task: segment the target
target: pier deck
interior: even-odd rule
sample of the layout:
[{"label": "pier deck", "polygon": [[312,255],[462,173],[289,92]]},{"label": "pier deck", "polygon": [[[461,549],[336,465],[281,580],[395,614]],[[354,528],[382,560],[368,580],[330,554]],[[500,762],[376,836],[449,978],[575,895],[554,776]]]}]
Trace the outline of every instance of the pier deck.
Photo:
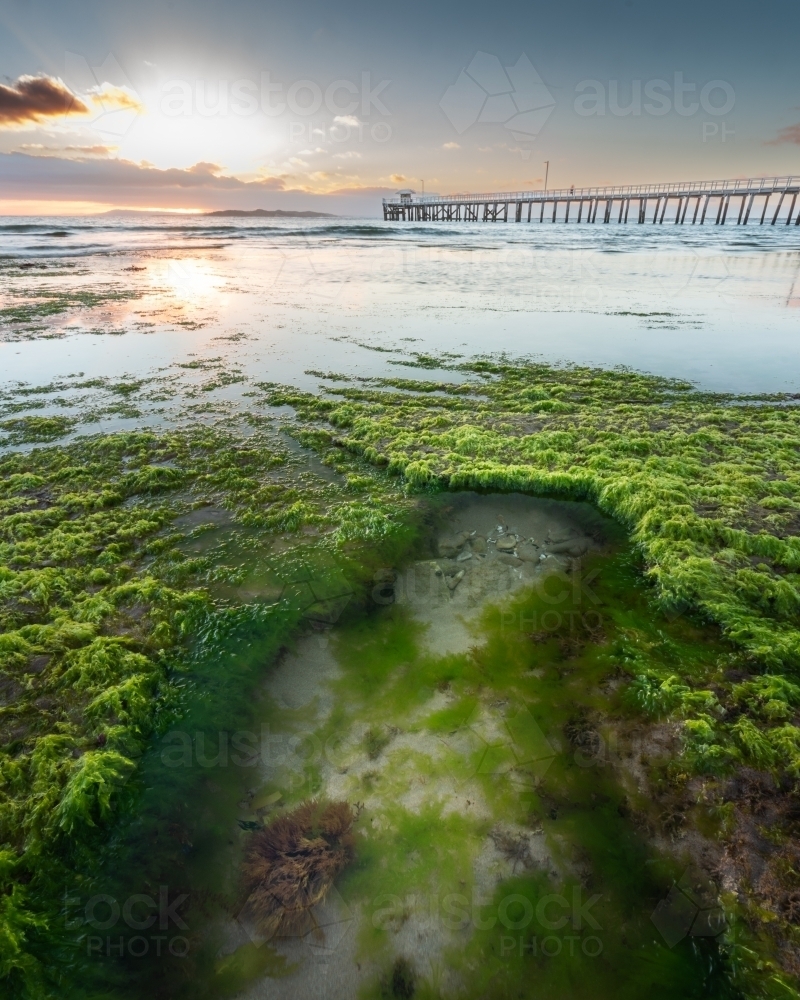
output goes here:
[{"label": "pier deck", "polygon": [[784,177],[587,188],[479,194],[417,195],[413,192],[401,192],[398,196],[383,200],[384,219],[388,221],[425,222],[545,222],[663,224],[670,208],[668,223],[725,225],[729,217],[744,226],[752,220],[760,224],[800,225],[800,206],[795,216],[800,185],[800,177]]}]

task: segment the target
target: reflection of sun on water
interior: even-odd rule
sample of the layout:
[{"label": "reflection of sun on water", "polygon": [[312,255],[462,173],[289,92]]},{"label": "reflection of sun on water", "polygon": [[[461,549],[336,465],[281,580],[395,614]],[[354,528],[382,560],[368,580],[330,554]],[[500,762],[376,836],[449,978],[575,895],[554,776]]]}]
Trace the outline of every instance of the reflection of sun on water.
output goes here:
[{"label": "reflection of sun on water", "polygon": [[159,286],[173,297],[188,305],[210,305],[212,300],[219,300],[220,290],[224,285],[224,279],[204,260],[183,259],[165,261],[163,268],[154,272],[154,277]]}]

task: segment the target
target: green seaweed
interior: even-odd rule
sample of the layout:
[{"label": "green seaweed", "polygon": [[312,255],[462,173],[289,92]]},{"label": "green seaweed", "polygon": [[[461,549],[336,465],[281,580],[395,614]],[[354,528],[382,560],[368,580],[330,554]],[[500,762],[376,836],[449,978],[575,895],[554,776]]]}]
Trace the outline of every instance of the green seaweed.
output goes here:
[{"label": "green seaweed", "polygon": [[[157,826],[176,810],[176,795],[193,799],[197,772],[190,770],[180,791],[151,760],[158,740],[177,719],[201,732],[240,722],[248,713],[247,696],[257,677],[302,618],[344,591],[352,594],[354,581],[371,572],[372,560],[386,558],[374,544],[404,545],[409,532],[398,509],[377,498],[374,524],[371,499],[355,501],[350,488],[306,478],[273,439],[256,431],[245,438],[202,426],[189,431],[121,433],[84,438],[64,447],[10,453],[0,458],[0,694],[0,842],[8,891],[3,897],[5,935],[0,935],[0,973],[9,996],[64,996],[104,974],[114,978],[114,961],[79,962],[59,914],[66,886],[132,885],[164,857],[139,858],[144,817]],[[244,602],[236,589],[249,572],[260,577],[263,595]],[[202,522],[205,510],[224,514],[238,529],[228,534]],[[212,554],[190,552],[193,540],[218,535]],[[121,850],[132,855],[129,868],[118,869]],[[222,685],[219,697],[208,704],[208,692]],[[220,656],[229,657],[224,674],[219,671]]]},{"label": "green seaweed", "polygon": [[26,415],[26,416],[0,421],[0,428],[10,434],[3,443],[14,445],[26,443],[40,443],[53,441],[70,433],[77,422],[76,419],[62,416],[55,416],[47,417]]},{"label": "green seaweed", "polygon": [[6,307],[0,310],[0,321],[16,324],[27,323],[48,318],[76,308],[92,308],[111,301],[127,301],[141,297],[141,293],[130,289],[112,287],[101,291],[77,290],[66,292],[44,288],[33,291],[29,289],[19,294],[27,300],[20,304]]},{"label": "green seaweed", "polygon": [[[340,596],[362,588],[333,644],[344,666],[334,709],[319,739],[366,716],[394,770],[365,772],[362,784],[398,798],[412,777],[433,779],[452,764],[382,742],[399,727],[444,737],[465,724],[489,690],[531,705],[517,738],[534,746],[539,732],[586,755],[597,714],[611,710],[623,719],[667,720],[681,731],[679,751],[670,763],[648,764],[655,798],[677,794],[700,774],[715,830],[732,820],[720,783],[748,768],[771,772],[788,793],[800,782],[797,668],[800,664],[798,412],[788,396],[741,397],[697,392],[685,383],[622,371],[551,367],[500,360],[457,366],[458,384],[382,379],[327,390],[325,398],[264,383],[263,401],[295,408],[295,436],[346,477],[337,485],[303,478],[256,411],[245,434],[236,426],[104,435],[0,459],[0,683],[0,837],[4,878],[0,973],[12,996],[77,995],[79,981],[121,996],[147,993],[164,968],[78,961],[65,936],[59,902],[65,886],[108,887],[116,864],[119,884],[139,891],[134,875],[187,879],[225,844],[240,788],[225,789],[225,807],[199,794],[197,768],[163,775],[158,744],[176,721],[200,733],[235,727],[255,711],[247,699],[270,660],[303,622],[328,622]],[[397,606],[360,617],[361,600],[414,542],[414,496],[464,488],[520,491],[594,503],[626,528],[634,549],[603,568],[603,637],[594,628],[508,629],[507,609],[491,611],[482,624],[483,643],[468,655],[435,658],[419,653],[419,630]],[[625,801],[614,781],[556,758],[541,790],[524,798],[489,772],[475,779],[491,809],[517,823],[558,824],[621,898],[610,911],[617,922],[645,895],[668,890],[670,873],[649,862],[646,834],[630,830],[627,809],[648,814],[648,803]],[[367,836],[359,864],[342,881],[344,895],[373,900],[376,889],[427,892],[434,876],[457,887],[487,827],[430,810],[410,816],[398,805],[381,837]],[[733,907],[725,953],[751,994],[792,995],[778,958],[779,941],[793,939],[790,921],[754,900]],[[715,951],[661,958],[647,972],[647,946],[642,977],[631,979],[631,996],[667,982],[674,995],[725,995]],[[494,959],[503,942],[488,932],[453,966],[471,973],[486,996],[506,995],[533,975],[528,950],[499,968]],[[12,391],[21,398],[80,388],[98,388],[129,400],[147,397],[143,382],[73,381]],[[538,972],[559,996],[599,966]],[[213,947],[198,956],[194,982],[214,980]],[[308,766],[306,783],[286,797],[297,802],[320,787],[319,768]],[[516,608],[518,622],[553,609],[533,596]],[[383,955],[387,936],[374,927],[360,943],[372,955]],[[446,689],[457,696],[451,708],[424,713],[428,699]],[[234,528],[201,522],[204,509],[226,512]],[[419,357],[412,368],[446,369],[454,359]],[[610,991],[626,952],[619,951],[603,975]],[[526,875],[524,889],[535,903],[543,891],[537,876]],[[420,975],[414,995],[435,995],[436,985]],[[201,364],[221,386],[241,379]],[[453,849],[446,857],[433,848],[443,834]],[[354,751],[368,758],[372,744],[358,739]]]}]

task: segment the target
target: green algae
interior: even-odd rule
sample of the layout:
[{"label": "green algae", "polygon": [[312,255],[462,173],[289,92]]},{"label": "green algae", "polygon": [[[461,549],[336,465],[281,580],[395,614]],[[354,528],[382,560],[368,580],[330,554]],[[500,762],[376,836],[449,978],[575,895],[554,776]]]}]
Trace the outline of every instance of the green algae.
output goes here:
[{"label": "green algae", "polygon": [[73,309],[89,309],[109,302],[126,301],[141,298],[141,293],[134,290],[113,287],[96,291],[86,290],[76,290],[68,292],[45,288],[39,289],[34,293],[29,289],[18,294],[26,300],[19,304],[0,309],[0,321],[12,324],[30,323],[47,319]]},{"label": "green algae", "polygon": [[[312,617],[348,579],[348,593],[372,558],[359,552],[361,526],[368,526],[371,549],[379,536],[388,545],[405,530],[399,508],[382,499],[350,501],[348,487],[308,479],[274,439],[256,431],[243,440],[221,430],[201,428],[190,431],[124,433],[85,438],[63,448],[6,454],[0,461],[0,585],[2,589],[0,652],[0,840],[10,892],[3,897],[8,934],[2,937],[2,974],[10,996],[78,995],[105,975],[115,978],[114,961],[86,962],[58,914],[66,885],[84,895],[93,887],[136,887],[136,878],[167,863],[163,852],[141,854],[142,838],[153,837],[182,799],[196,795],[196,768],[181,781],[165,780],[163,765],[148,763],[154,743],[177,718],[201,733],[247,718],[247,695],[258,675],[305,615]],[[221,539],[212,555],[192,554],[182,548],[195,529],[177,523],[207,509],[226,511],[239,530],[258,532],[258,546]],[[237,583],[267,560],[277,593],[248,601],[235,594]],[[197,834],[218,853],[224,825]],[[298,575],[311,582],[307,599],[292,586]],[[130,875],[114,871],[120,857],[128,856]],[[293,541],[273,552],[273,542],[288,535]],[[344,553],[339,536],[357,547]]]},{"label": "green algae", "polygon": [[70,433],[73,429],[77,421],[75,419],[62,416],[50,416],[52,417],[26,415],[22,417],[0,421],[0,428],[8,433],[8,437],[0,440],[0,444],[7,445],[16,445],[26,443],[41,443],[53,441]]},{"label": "green algae", "polygon": [[[502,638],[503,618],[483,622],[484,653],[438,658],[420,654],[415,627],[398,608],[352,622],[334,641],[352,654],[330,725],[344,725],[358,706],[381,738],[442,689],[463,692],[456,707],[412,723],[440,734],[463,725],[484,689],[531,698],[533,720],[543,732],[557,735],[586,721],[565,716],[563,690],[577,646],[591,678],[620,681],[615,695],[580,689],[586,711],[678,721],[686,739],[672,766],[652,770],[654,786],[670,795],[698,772],[713,782],[749,764],[792,779],[800,753],[792,672],[797,663],[797,415],[784,398],[742,399],[696,393],[686,384],[638,375],[488,363],[462,369],[466,386],[383,380],[324,399],[267,386],[269,402],[294,406],[301,422],[296,435],[348,479],[340,486],[274,480],[287,459],[253,413],[256,441],[232,429],[104,437],[3,460],[3,630],[4,734],[2,840],[12,831],[3,863],[12,888],[4,898],[3,972],[17,994],[46,995],[55,988],[43,966],[64,961],[53,900],[66,863],[87,873],[121,817],[143,816],[126,849],[135,853],[197,787],[153,778],[159,803],[142,808],[151,742],[179,716],[213,732],[247,718],[246,692],[307,611],[327,602],[341,584],[317,550],[332,552],[340,569],[365,581],[412,542],[404,523],[408,493],[476,485],[592,500],[630,530],[639,557],[619,565],[604,644],[588,630],[536,639],[537,659],[531,662],[525,638]],[[608,778],[606,832],[587,835],[597,809],[586,782],[562,769],[574,815],[555,791],[524,798],[486,774],[479,783],[493,810],[520,823],[560,824],[595,867],[618,839],[648,863],[647,832],[631,833],[618,787]],[[369,848],[348,892],[380,889],[383,860],[420,852],[419,875],[402,882],[427,892],[434,867],[450,876],[467,869],[485,827],[453,824],[434,810],[421,819],[395,815],[396,832]],[[633,940],[644,944],[641,991],[667,981],[677,997],[705,983],[706,995],[723,995],[713,953],[651,953],[640,899],[668,891],[672,871],[649,863],[625,897],[640,904]],[[529,941],[512,960],[497,933],[476,934],[469,962],[452,953],[447,960],[478,978],[486,995],[506,995],[535,971],[557,996],[598,965],[532,963]],[[142,858],[130,870],[183,867],[187,883],[209,884],[201,869],[224,850],[236,791],[201,796],[180,822],[194,840],[188,859],[177,836],[155,863]],[[743,920],[726,946],[753,995],[783,989],[774,936]],[[440,765],[418,753],[397,757],[398,776],[363,778],[383,794],[399,794],[412,774],[435,779]],[[173,523],[200,503],[231,511],[240,543],[220,529],[174,530]],[[287,555],[255,540],[306,528],[319,531]],[[608,989],[636,946],[604,941]],[[228,701],[214,671],[222,648],[236,666],[235,696]],[[116,993],[144,991],[150,979],[135,962],[114,987]],[[423,851],[438,823],[456,846],[448,859]],[[320,771],[308,768],[308,782],[291,793],[295,801],[321,787]],[[294,610],[278,620],[264,608],[284,593]],[[199,678],[215,692],[215,705],[197,709]],[[214,955],[206,950],[193,975],[213,979]],[[187,653],[199,635],[209,660],[205,667]],[[603,876],[611,886],[628,874],[620,859]],[[263,589],[238,613],[246,580]],[[654,595],[668,616],[655,627],[648,599]],[[544,887],[527,875],[524,891],[537,903]],[[382,953],[379,933],[361,942],[369,954]],[[319,596],[310,584],[330,572],[331,587]],[[787,934],[786,923],[767,907],[763,918]],[[420,979],[417,995],[436,995],[436,984]],[[208,551],[189,551],[201,535],[214,540]],[[348,547],[365,543],[384,547],[382,556]],[[611,907],[607,919],[623,922],[628,910]],[[219,869],[211,880],[222,894],[227,875]],[[643,570],[656,587],[636,591]],[[441,359],[422,359],[418,367],[441,368]],[[720,798],[708,808],[722,816],[727,806]],[[125,384],[123,399],[145,394]],[[362,458],[396,476],[366,469]],[[114,961],[102,973],[114,980]]]},{"label": "green algae", "polygon": [[254,980],[266,976],[273,978],[290,976],[295,968],[268,945],[257,945],[251,942],[242,946],[233,953],[219,961],[214,971],[214,988],[217,996],[233,996]]}]

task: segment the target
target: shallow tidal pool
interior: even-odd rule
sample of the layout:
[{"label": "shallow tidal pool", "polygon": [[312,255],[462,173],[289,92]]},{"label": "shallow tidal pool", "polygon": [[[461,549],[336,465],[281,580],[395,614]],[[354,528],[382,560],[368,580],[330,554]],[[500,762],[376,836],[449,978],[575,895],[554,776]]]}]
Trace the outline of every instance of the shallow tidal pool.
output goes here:
[{"label": "shallow tidal pool", "polygon": [[[269,670],[253,699],[251,732],[221,735],[204,760],[224,752],[225,770],[208,770],[206,818],[230,830],[226,844],[204,855],[198,844],[192,864],[197,895],[218,901],[192,910],[211,961],[207,988],[212,995],[255,998],[500,997],[736,997],[718,939],[726,929],[713,887],[696,880],[685,844],[653,837],[653,820],[665,808],[648,794],[661,748],[620,694],[622,669],[641,647],[662,663],[689,658],[709,668],[722,644],[687,621],[658,619],[620,530],[587,505],[496,494],[459,493],[427,500],[420,536],[404,564],[376,570],[370,605],[351,609],[346,593],[331,600]],[[241,888],[241,858],[251,836],[278,816],[312,798],[349,802],[356,812],[354,856],[323,900],[287,932],[265,933],[251,914]]]}]

